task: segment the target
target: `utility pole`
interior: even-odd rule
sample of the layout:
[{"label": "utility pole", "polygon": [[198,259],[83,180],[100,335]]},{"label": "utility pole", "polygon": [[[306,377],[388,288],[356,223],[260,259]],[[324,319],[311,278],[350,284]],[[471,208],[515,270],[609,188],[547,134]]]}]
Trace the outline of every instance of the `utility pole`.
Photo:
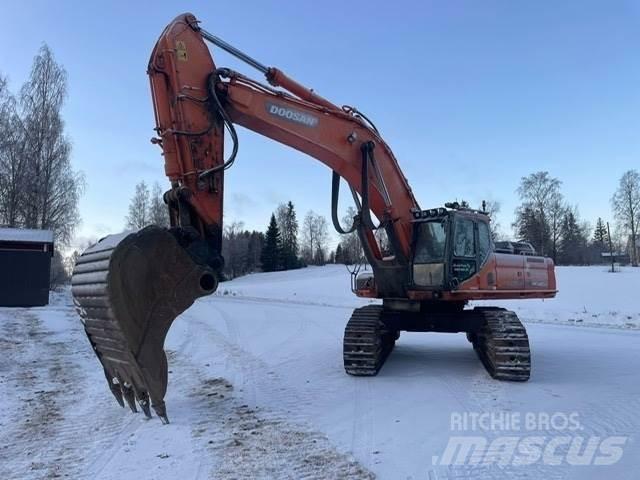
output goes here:
[{"label": "utility pole", "polygon": [[615,257],[614,259],[613,252],[612,241],[610,231],[609,222],[607,222],[607,228],[609,245],[610,249],[611,266],[611,270],[612,274],[615,270],[614,269],[614,263]]}]

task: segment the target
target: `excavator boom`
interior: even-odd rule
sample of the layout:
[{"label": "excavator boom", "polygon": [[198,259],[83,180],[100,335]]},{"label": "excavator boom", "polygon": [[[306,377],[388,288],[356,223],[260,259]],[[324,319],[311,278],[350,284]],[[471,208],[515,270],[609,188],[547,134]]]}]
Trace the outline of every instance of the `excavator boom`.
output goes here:
[{"label": "excavator boom", "polygon": [[[372,273],[352,279],[356,295],[382,299],[384,304],[356,309],[345,330],[343,354],[346,372],[353,375],[376,375],[402,330],[465,332],[491,375],[502,380],[527,380],[531,366],[527,334],[515,314],[497,309],[464,309],[468,300],[498,298],[548,298],[555,295],[553,264],[549,259],[493,252],[486,214],[455,205],[444,208],[421,210],[395,156],[372,122],[354,107],[336,105],[272,67],[268,67],[200,27],[196,18],[189,13],[176,17],[162,33],[151,54],[148,69],[156,123],[154,143],[161,148],[170,188],[163,196],[170,215],[170,229],[152,226],[130,233],[106,237],[81,255],[72,278],[72,292],[88,338],[104,370],[108,385],[116,400],[136,411],[136,402],[149,417],[152,407],[163,421],[168,422],[164,399],[167,388],[168,368],[163,346],[170,324],[199,297],[215,292],[225,260],[221,256],[224,185],[224,172],[234,164],[238,151],[237,124],[297,150],[325,164],[332,172],[332,220],[339,233],[347,233],[336,220],[340,180],[347,181],[358,211],[350,231],[356,230]],[[215,64],[205,40],[223,49],[264,74],[266,84]],[[389,242],[382,246],[375,231],[383,230]],[[233,146],[225,149],[225,130]]]},{"label": "excavator boom", "polygon": [[[199,231],[206,234],[206,228],[220,231],[222,217],[223,173],[234,161],[237,150],[237,138],[234,125],[241,125],[262,135],[307,154],[325,164],[362,196],[366,196],[368,207],[379,220],[386,220],[403,255],[410,255],[412,210],[418,206],[410,188],[391,150],[378,133],[355,109],[337,106],[291,79],[278,69],[267,67],[202,29],[193,15],[187,14],[178,17],[166,28],[153,50],[148,67],[159,138],[155,141],[162,146],[166,172],[174,188],[189,189],[188,203]],[[271,86],[267,86],[231,70],[216,67],[205,43],[206,38],[261,71]],[[374,159],[363,184],[362,172],[363,146],[372,148]],[[225,161],[223,143],[225,125],[234,143],[229,159]],[[370,246],[379,261],[383,258],[373,241]]]}]

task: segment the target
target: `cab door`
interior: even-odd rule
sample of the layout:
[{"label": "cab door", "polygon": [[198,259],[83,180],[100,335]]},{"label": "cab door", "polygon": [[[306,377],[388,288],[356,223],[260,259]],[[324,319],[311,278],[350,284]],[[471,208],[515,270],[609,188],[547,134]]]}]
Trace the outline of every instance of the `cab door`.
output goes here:
[{"label": "cab door", "polygon": [[478,266],[478,287],[481,289],[491,289],[496,287],[496,261],[490,261],[494,248],[491,231],[488,222],[478,219],[476,225],[477,234]]},{"label": "cab door", "polygon": [[475,223],[473,219],[462,215],[456,215],[453,227],[453,234],[452,257],[450,271],[452,287],[458,285],[472,276],[478,271],[478,254]]},{"label": "cab door", "polygon": [[427,289],[440,289],[444,287],[446,271],[445,264],[447,245],[448,222],[446,218],[440,218],[424,222],[414,223],[414,237],[412,267],[411,273],[412,283],[415,287]]}]

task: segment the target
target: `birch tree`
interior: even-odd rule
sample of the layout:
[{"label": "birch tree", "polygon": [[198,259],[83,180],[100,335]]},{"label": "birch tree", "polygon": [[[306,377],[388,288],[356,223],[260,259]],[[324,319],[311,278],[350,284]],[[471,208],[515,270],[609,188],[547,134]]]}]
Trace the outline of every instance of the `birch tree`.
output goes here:
[{"label": "birch tree", "polygon": [[24,136],[23,151],[19,152],[23,158],[22,167],[24,172],[22,208],[22,218],[25,228],[51,229],[59,242],[66,244],[70,241],[74,231],[80,222],[78,202],[84,186],[83,175],[73,170],[70,162],[71,144],[65,133],[61,110],[67,95],[67,74],[63,67],[57,63],[48,45],[43,45],[34,59],[29,79],[22,87],[20,94],[21,124]]},{"label": "birch tree", "polygon": [[629,170],[623,174],[619,182],[619,186],[611,199],[614,215],[621,229],[629,234],[630,254],[632,265],[637,267],[639,263],[638,252],[638,231],[640,224],[640,174],[635,170]]},{"label": "birch tree", "polygon": [[157,181],[153,185],[150,196],[148,218],[149,223],[155,225],[163,227],[169,227],[170,222],[169,217],[168,208],[163,199],[163,194],[160,186]]},{"label": "birch tree", "polygon": [[328,225],[326,219],[322,216],[311,210],[305,216],[301,233],[302,237],[303,257],[308,264],[323,264],[326,256],[328,237]]},{"label": "birch tree", "polygon": [[548,172],[542,171],[534,173],[522,178],[520,185],[517,191],[522,201],[521,205],[516,211],[516,219],[513,225],[522,240],[530,241],[534,246],[539,254],[543,255],[548,254],[550,250],[555,255],[559,238],[560,221],[564,212],[560,207],[564,204],[560,190],[561,183],[559,179],[550,176]]},{"label": "birch tree", "polygon": [[149,210],[150,202],[150,195],[149,190],[145,182],[143,181],[136,185],[135,189],[135,193],[130,202],[129,208],[129,212],[126,218],[126,228],[128,229],[135,230],[140,229],[150,224]]},{"label": "birch tree", "polygon": [[0,225],[15,227],[20,226],[20,214],[24,192],[25,169],[24,164],[26,158],[23,153],[24,148],[23,129],[18,115],[15,97],[9,92],[6,79],[0,75]]}]

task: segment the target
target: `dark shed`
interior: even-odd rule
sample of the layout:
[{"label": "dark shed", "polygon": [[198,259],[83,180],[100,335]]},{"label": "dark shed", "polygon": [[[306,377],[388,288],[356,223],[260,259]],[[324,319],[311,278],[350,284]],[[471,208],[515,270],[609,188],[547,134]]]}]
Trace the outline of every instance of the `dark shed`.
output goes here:
[{"label": "dark shed", "polygon": [[6,228],[0,228],[0,306],[42,306],[48,304],[49,294],[51,259],[53,255],[53,235],[52,231]]}]

